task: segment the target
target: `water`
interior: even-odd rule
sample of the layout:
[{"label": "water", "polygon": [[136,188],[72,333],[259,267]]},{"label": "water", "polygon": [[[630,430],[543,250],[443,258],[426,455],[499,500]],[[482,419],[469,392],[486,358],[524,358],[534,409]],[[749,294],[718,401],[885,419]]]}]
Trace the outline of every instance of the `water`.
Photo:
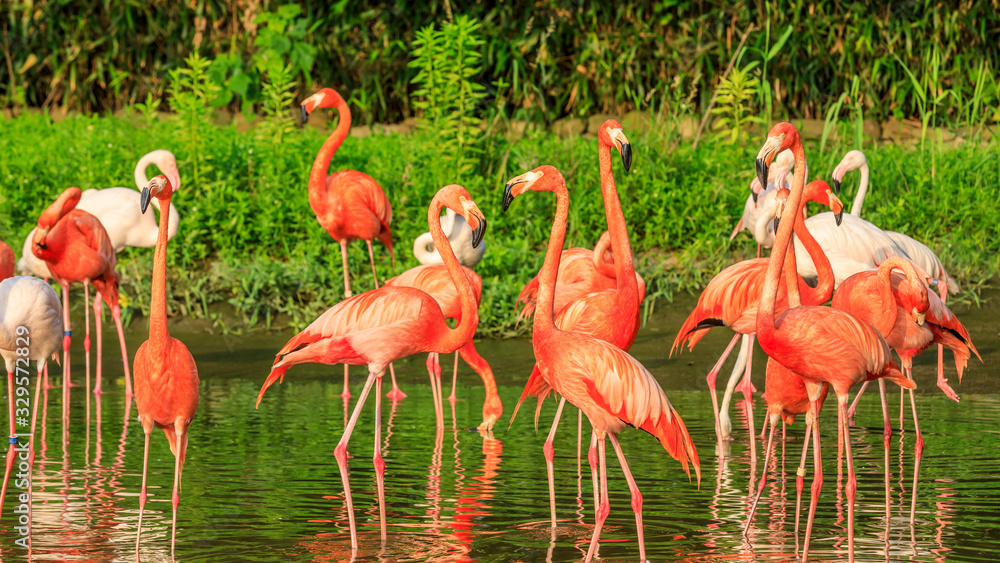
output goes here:
[{"label": "water", "polygon": [[[350,445],[350,469],[360,540],[359,559],[395,561],[573,561],[585,556],[594,520],[589,470],[585,458],[580,475],[576,455],[576,409],[567,408],[555,446],[558,529],[551,535],[542,445],[555,408],[551,400],[545,405],[537,435],[533,428],[533,405],[525,404],[509,432],[505,427],[532,360],[528,339],[476,343],[496,372],[506,412],[491,440],[470,429],[480,423],[483,394],[477,377],[464,364],[460,367],[458,401],[453,410],[445,401],[447,430],[437,439],[423,356],[397,362],[397,374],[408,398],[396,405],[384,402],[383,427],[389,540],[380,548],[372,463],[372,409],[367,405]],[[271,387],[257,411],[253,403],[275,353],[288,337],[287,333],[238,338],[208,334],[199,324],[180,322],[173,330],[195,355],[202,380],[201,401],[191,434],[180,504],[177,561],[337,561],[351,558],[341,480],[332,451],[342,433],[348,406],[340,399],[341,367],[301,366],[292,369],[284,384]],[[982,310],[957,307],[987,363],[971,360],[962,385],[950,377],[963,402],[951,403],[934,387],[934,352],[917,358],[918,403],[926,445],[921,467],[914,527],[909,526],[914,438],[908,412],[905,433],[894,433],[890,448],[892,520],[885,520],[881,413],[876,393],[862,401],[851,436],[859,484],[856,525],[858,561],[992,561],[1000,558],[1000,413],[997,340],[998,292],[991,292]],[[647,556],[651,561],[791,560],[794,552],[795,465],[801,452],[802,422],[788,428],[785,465],[775,462],[749,538],[740,534],[749,504],[750,458],[742,408],[734,401],[732,454],[720,468],[714,455],[714,425],[703,377],[732,334],[718,329],[693,352],[666,359],[675,332],[694,300],[660,304],[632,351],[656,375],[693,435],[702,461],[702,484],[691,483],[651,436],[627,428],[620,440],[642,493]],[[73,388],[68,428],[61,421],[61,388],[48,391],[35,475],[33,559],[67,561],[133,560],[144,437],[133,406],[124,429],[123,382],[111,330],[105,333],[107,393],[91,407],[95,413],[88,425],[83,388]],[[821,420],[826,475],[811,546],[814,560],[846,559],[846,504],[838,487],[834,409],[826,409]],[[151,439],[149,495],[144,523],[143,561],[168,561],[173,460],[162,432],[156,429]],[[628,489],[609,446],[610,515],[602,535],[599,557],[611,561],[637,560],[638,551]],[[14,544],[11,492],[0,525],[0,557],[21,561],[27,553]],[[74,343],[74,381],[82,383],[83,357],[79,337]],[[142,323],[134,323],[128,339],[132,353],[144,338]],[[355,398],[363,385],[363,368],[352,368]],[[451,356],[441,359],[449,392]],[[896,420],[898,393],[890,394],[890,411]],[[763,401],[757,400],[756,428],[761,429]],[[762,375],[764,359],[758,348],[755,364]],[[949,354],[945,372],[954,374]]]}]

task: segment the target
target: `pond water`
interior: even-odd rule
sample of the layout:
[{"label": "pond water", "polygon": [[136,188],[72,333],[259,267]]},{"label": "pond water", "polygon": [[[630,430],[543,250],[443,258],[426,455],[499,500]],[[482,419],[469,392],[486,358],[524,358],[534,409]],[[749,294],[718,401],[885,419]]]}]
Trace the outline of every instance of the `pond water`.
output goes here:
[{"label": "pond water", "polygon": [[[529,339],[477,342],[496,373],[505,412],[492,440],[471,429],[480,422],[483,393],[477,377],[462,363],[456,406],[445,403],[447,431],[438,438],[423,356],[397,362],[397,376],[409,397],[396,404],[384,401],[383,428],[389,537],[385,547],[380,546],[372,464],[372,403],[370,399],[350,445],[352,482],[360,539],[359,561],[575,561],[584,557],[594,522],[589,470],[585,459],[580,474],[576,446],[576,410],[567,408],[555,445],[558,528],[551,533],[542,445],[556,405],[545,404],[538,433],[534,432],[532,405],[526,405],[508,431],[508,419],[533,361]],[[194,353],[202,380],[200,406],[191,433],[180,504],[177,561],[341,561],[351,557],[342,487],[333,450],[343,430],[348,406],[339,396],[343,370],[338,366],[298,366],[268,392],[258,410],[253,404],[276,351],[290,336],[289,332],[238,337],[212,335],[183,322],[172,330]],[[926,445],[919,477],[915,524],[910,526],[914,439],[909,418],[904,433],[895,432],[890,445],[891,521],[885,519],[881,412],[876,393],[862,400],[851,435],[859,484],[856,523],[858,561],[994,561],[1000,559],[1000,334],[1000,291],[984,292],[984,307],[956,306],[986,362],[972,359],[960,386],[948,354],[945,365],[962,400],[953,404],[934,386],[936,353],[917,358],[918,404]],[[648,434],[627,428],[620,440],[645,499],[644,516],[647,556],[651,561],[792,560],[794,552],[795,469],[801,450],[803,423],[789,426],[787,442],[776,444],[789,460],[775,462],[749,538],[741,534],[749,503],[750,460],[744,410],[734,401],[734,441],[724,464],[717,463],[711,403],[703,377],[732,335],[727,329],[715,330],[694,352],[666,358],[676,330],[695,301],[687,297],[669,304],[661,300],[632,351],[655,374],[694,437],[702,462],[701,486],[688,481],[680,467]],[[33,559],[59,561],[133,560],[144,437],[133,405],[124,426],[123,382],[111,330],[105,333],[107,393],[92,403],[88,422],[83,387],[72,389],[68,424],[61,419],[61,389],[50,390],[44,399],[35,477]],[[846,559],[846,501],[838,491],[835,410],[830,408],[821,419],[826,477],[811,546],[814,561]],[[169,560],[170,510],[173,458],[161,431],[152,437],[142,560]],[[609,562],[637,560],[638,549],[628,489],[609,447],[610,513],[598,555]],[[22,561],[28,554],[13,542],[11,493],[0,521],[0,557]],[[145,323],[136,322],[128,334],[131,353],[145,337]],[[73,353],[74,380],[82,383],[83,353],[78,338]],[[764,356],[757,350],[755,383],[762,389]],[[352,368],[355,398],[364,382],[364,368]],[[763,401],[756,399],[756,429],[763,423]],[[451,356],[441,361],[449,391]]]}]

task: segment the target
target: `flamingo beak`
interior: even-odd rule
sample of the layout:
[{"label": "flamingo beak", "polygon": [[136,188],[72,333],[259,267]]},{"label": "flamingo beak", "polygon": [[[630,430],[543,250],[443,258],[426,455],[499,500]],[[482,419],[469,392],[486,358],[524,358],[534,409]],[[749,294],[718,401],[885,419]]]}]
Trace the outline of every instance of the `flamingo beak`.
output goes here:
[{"label": "flamingo beak", "polygon": [[478,248],[482,241],[484,237],[487,226],[487,222],[483,216],[477,216],[479,223],[473,231],[473,235],[472,244],[473,248]]},{"label": "flamingo beak", "polygon": [[143,189],[141,193],[140,207],[143,214],[145,213],[148,207],[151,200],[151,191],[148,183]]},{"label": "flamingo beak", "polygon": [[518,185],[527,183],[527,181],[523,175],[510,180],[505,186],[502,202],[502,209],[504,213],[506,212],[516,196],[513,192],[514,187]]},{"label": "flamingo beak", "polygon": [[842,223],[843,217],[843,205],[840,199],[829,190],[827,190],[831,210],[833,211],[837,226],[839,227]]},{"label": "flamingo beak", "polygon": [[632,159],[632,151],[630,143],[626,142],[622,142],[620,147],[620,151],[624,168],[626,172],[629,172],[630,170]]},{"label": "flamingo beak", "polygon": [[304,125],[308,122],[309,112],[304,104],[300,106],[300,112],[301,124]]},{"label": "flamingo beak", "polygon": [[912,317],[913,315],[914,321],[920,326],[925,325],[926,313],[919,313],[916,307],[913,307],[911,311]]},{"label": "flamingo beak", "polygon": [[47,248],[47,245],[45,241],[49,228],[43,229],[37,229],[33,239],[33,243],[38,247],[43,250]]},{"label": "flamingo beak", "polygon": [[773,228],[775,233],[777,233],[780,221],[780,217],[776,216],[773,221]]},{"label": "flamingo beak", "polygon": [[831,185],[835,193],[839,195],[841,190],[841,181],[839,180],[834,176],[831,181]]},{"label": "flamingo beak", "polygon": [[775,156],[780,150],[785,137],[784,134],[774,137],[768,137],[765,143],[760,150],[755,161],[756,174],[762,186],[767,186],[768,172],[769,167]]}]

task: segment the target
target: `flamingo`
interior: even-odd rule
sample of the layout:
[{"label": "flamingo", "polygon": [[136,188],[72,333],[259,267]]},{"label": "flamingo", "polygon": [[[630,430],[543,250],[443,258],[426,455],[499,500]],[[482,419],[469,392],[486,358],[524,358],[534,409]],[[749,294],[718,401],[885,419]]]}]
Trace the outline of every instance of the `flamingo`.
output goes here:
[{"label": "flamingo", "polygon": [[[616,188],[612,168],[611,148],[615,149],[621,158],[624,169],[629,171],[632,155],[631,146],[619,121],[608,119],[598,129],[598,151],[602,193],[608,227],[607,235],[615,260],[613,270],[604,260],[606,246],[603,234],[592,254],[596,275],[607,277],[605,273],[609,269],[615,282],[615,287],[591,293],[571,302],[557,314],[555,323],[559,330],[583,333],[611,343],[625,351],[631,348],[639,329],[639,307],[645,288],[640,293],[637,273],[634,269],[626,225]],[[560,417],[556,414],[543,449],[547,467],[552,525],[556,526],[555,516],[554,457],[553,441]],[[536,364],[526,384],[514,413],[528,395],[539,398],[539,406],[551,389]],[[589,456],[594,481],[595,509],[598,503],[597,462],[597,437],[592,436]],[[561,413],[565,400],[563,396],[556,411]]]},{"label": "flamingo", "polygon": [[[854,385],[868,379],[886,378],[908,388],[914,388],[913,382],[905,377],[891,359],[889,346],[875,328],[847,312],[829,307],[813,306],[794,307],[776,316],[775,311],[779,273],[786,259],[786,251],[793,252],[790,248],[793,221],[784,221],[779,225],[756,317],[756,333],[762,348],[770,357],[803,378],[812,404],[815,473],[812,487],[803,556],[804,561],[808,556],[808,546],[822,482],[822,471],[818,420],[819,400],[823,382],[829,384],[838,398],[838,432],[843,439],[848,466],[848,540],[850,561],[854,560],[854,509],[857,485],[847,423],[847,407],[849,390]],[[783,122],[772,127],[764,144],[757,155],[757,173],[762,185],[766,183],[767,168],[777,152],[790,148],[794,151],[796,169],[805,170],[805,156],[798,130],[791,123]],[[804,203],[803,197],[804,179],[801,175],[795,178],[788,203],[794,216],[798,216]]]},{"label": "flamingo", "polygon": [[2,241],[0,241],[0,282],[15,275],[15,256],[13,250],[9,245]]},{"label": "flamingo", "polygon": [[[28,408],[16,408],[14,386],[28,387],[27,369],[32,361],[36,363],[38,375],[32,407],[30,437],[28,441],[29,457],[29,468],[33,466],[34,456],[34,438],[41,374],[47,359],[51,356],[55,358],[60,346],[62,335],[61,307],[59,297],[50,285],[39,279],[28,276],[8,277],[0,283],[0,355],[4,360],[7,372],[8,392],[8,405],[10,421],[10,437],[15,437],[18,433],[15,426],[15,419],[27,419]],[[6,465],[0,497],[0,515],[4,514],[3,505],[15,457],[15,444],[10,442],[7,453]],[[29,527],[31,522],[30,507],[30,496],[33,489],[29,484]],[[15,371],[18,376],[15,381]],[[22,404],[19,399],[17,405]]]},{"label": "flamingo", "polygon": [[[707,376],[707,381],[712,397],[718,443],[730,436],[731,422],[728,413],[729,402],[739,375],[745,373],[742,389],[748,409],[748,421],[751,437],[754,432],[751,406],[752,388],[750,369],[757,310],[767,268],[772,259],[756,258],[727,267],[714,277],[699,297],[698,303],[683,324],[672,346],[670,354],[682,350],[686,340],[690,351],[714,326],[729,326],[737,333]],[[811,287],[800,278],[796,285],[806,304],[816,305],[827,301],[832,294],[834,282],[832,270],[823,250],[812,236],[812,228],[799,216],[795,221],[796,236],[819,265],[820,275],[817,287]],[[818,180],[806,185],[804,198],[824,204],[833,209],[833,224],[838,225],[843,213],[843,205],[825,182]],[[743,339],[740,352],[727,386],[721,409],[717,403],[716,380],[719,371],[741,335]],[[778,297],[784,308],[786,299],[783,292]],[[754,443],[751,439],[752,453],[755,458]]]},{"label": "flamingo", "polygon": [[443,249],[442,256],[458,295],[461,315],[454,330],[447,325],[444,314],[436,300],[425,292],[410,287],[384,286],[346,299],[324,313],[305,329],[294,337],[280,350],[257,399],[258,407],[267,387],[280,380],[291,366],[302,363],[347,364],[368,366],[369,375],[341,439],[334,451],[343,482],[353,550],[357,551],[358,541],[347,464],[347,445],[371,388],[375,383],[375,450],[373,461],[376,470],[381,538],[386,539],[384,479],[385,465],[381,453],[381,391],[383,375],[391,362],[415,354],[428,352],[452,353],[471,341],[478,323],[478,309],[472,285],[464,274],[441,228],[440,217],[442,208],[447,207],[462,215],[473,229],[473,245],[479,245],[486,228],[486,220],[466,189],[458,185],[448,185],[439,190],[430,203],[427,218],[436,248]]},{"label": "flamingo", "polygon": [[[613,269],[602,268],[603,256],[608,246],[602,246],[600,239],[593,250],[579,247],[575,247],[564,250],[557,276],[555,302],[555,313],[559,313],[571,303],[591,293],[617,287]],[[518,302],[524,305],[518,316],[517,323],[532,316],[538,301],[540,275],[536,275],[523,288],[518,297]]]},{"label": "flamingo", "polygon": [[[377,238],[387,247],[394,266],[393,242],[390,227],[392,216],[392,207],[385,193],[375,180],[366,174],[353,170],[342,170],[327,176],[330,163],[336,151],[347,137],[351,124],[351,113],[347,104],[338,92],[330,88],[323,88],[302,102],[301,107],[302,122],[307,123],[309,114],[320,108],[336,108],[340,117],[337,127],[324,143],[314,161],[309,178],[309,203],[319,223],[332,237],[340,243],[345,292],[345,299],[352,296],[347,255],[347,244],[353,239],[362,239],[366,241],[370,258],[375,288],[379,288],[371,241]],[[394,373],[391,371],[393,387],[388,396],[392,399],[400,399],[406,396],[398,387]],[[350,398],[348,365],[344,364],[343,398]]]},{"label": "flamingo", "polygon": [[[744,229],[753,232],[758,221],[767,209],[773,209],[773,204],[767,200],[773,197],[776,191],[775,187],[786,187],[786,181],[794,176],[790,170],[794,163],[794,158],[790,151],[784,151],[778,155],[769,171],[769,184],[763,188],[755,176],[751,182],[751,195],[747,197],[744,207],[743,215],[739,219],[730,236],[731,241]],[[773,219],[773,214],[763,219],[769,221]],[[757,257],[760,258],[760,247],[758,243]],[[764,201],[759,200],[762,194]]]},{"label": "flamingo", "polygon": [[[474,268],[482,259],[486,246],[485,241],[476,248],[471,247],[472,230],[461,216],[446,208],[445,215],[442,219],[442,228],[460,264],[468,268]],[[425,232],[415,239],[413,247],[413,254],[422,265],[443,264],[443,260],[433,244],[431,232]]]},{"label": "flamingo", "polygon": [[[146,171],[149,165],[154,164],[170,178],[175,190],[181,185],[175,156],[167,150],[155,150],[145,155],[137,162],[134,172],[136,190],[120,187],[84,190],[76,208],[90,213],[98,218],[107,232],[115,253],[120,253],[126,246],[151,247],[155,245],[158,229],[156,220],[153,216],[139,213],[140,191],[149,183]],[[18,270],[23,274],[29,274],[44,278],[52,277],[45,262],[34,256],[30,249],[35,230],[33,229],[26,238],[21,259],[18,264]],[[172,239],[178,231],[179,215],[175,207],[171,209],[168,237]],[[153,204],[159,211],[159,202],[154,200]]]},{"label": "flamingo", "polygon": [[[960,289],[956,281],[947,272],[938,256],[924,244],[903,233],[891,231],[885,231],[886,235],[890,237],[899,247],[903,249],[916,265],[930,276],[929,282],[937,287],[943,300],[946,300],[947,293],[958,293]],[[847,153],[835,168],[832,174],[832,184],[839,194],[841,181],[846,174],[855,170],[860,170],[860,183],[849,213],[860,218],[863,204],[867,193],[870,172],[867,160],[863,152],[859,150],[852,150]]]},{"label": "flamingo", "polygon": [[63,340],[64,398],[71,384],[69,354],[71,335],[68,300],[70,283],[76,281],[84,283],[86,336],[84,342],[88,367],[90,347],[89,312],[89,284],[93,284],[97,292],[94,299],[95,327],[97,338],[97,382],[93,392],[99,395],[102,391],[101,372],[102,339],[101,326],[101,299],[108,302],[119,338],[126,384],[126,400],[130,401],[133,396],[128,357],[123,331],[119,301],[118,278],[115,272],[116,256],[106,230],[94,215],[75,208],[81,197],[80,188],[70,186],[40,216],[33,240],[32,251],[36,257],[45,260],[53,276],[62,284],[64,325],[65,331]]},{"label": "flamingo", "polygon": [[147,479],[150,436],[154,426],[163,429],[175,459],[175,467],[172,500],[172,512],[171,557],[175,550],[177,515],[181,477],[189,438],[188,429],[197,409],[199,379],[194,359],[184,344],[169,335],[166,314],[166,253],[171,199],[175,189],[165,175],[159,175],[151,179],[142,191],[140,209],[145,214],[152,197],[161,202],[159,229],[154,256],[149,337],[137,350],[134,361],[136,381],[136,403],[145,438],[142,483],[139,499],[139,516],[136,541],[136,557],[139,553],[143,512],[147,498]]},{"label": "flamingo", "polygon": [[[700,467],[695,446],[683,422],[650,372],[626,352],[603,340],[587,334],[559,330],[554,323],[554,293],[559,260],[564,242],[569,203],[564,178],[556,168],[545,165],[509,180],[504,188],[503,207],[505,212],[513,199],[529,190],[555,192],[557,200],[556,212],[545,258],[539,278],[538,310],[534,316],[532,342],[537,363],[542,376],[553,389],[587,416],[597,437],[599,449],[601,503],[596,512],[596,524],[586,559],[590,561],[594,554],[601,530],[609,512],[605,440],[609,435],[630,489],[640,549],[640,560],[645,561],[641,508],[642,496],[632,476],[616,436],[628,424],[652,433],[669,454],[679,461],[690,479],[688,464],[692,464],[700,484]],[[616,262],[629,262],[630,255],[616,255]],[[627,265],[618,269],[620,278]],[[558,408],[556,419],[562,414]]]},{"label": "flamingo", "polygon": [[[439,305],[445,318],[461,321],[461,303],[454,283],[452,282],[448,268],[442,264],[418,266],[386,281],[384,286],[411,287],[431,295]],[[479,429],[489,432],[504,411],[490,365],[478,354],[471,338],[468,343],[457,350],[456,354],[461,355],[482,379],[485,390],[485,397],[482,409],[483,419]],[[440,399],[440,369],[435,352],[429,354],[428,363],[435,400],[435,405],[438,427],[443,429],[443,411]],[[472,286],[477,306],[481,303],[482,281],[479,275],[466,266],[460,267]],[[455,401],[454,390],[457,380],[457,357],[450,400]]]}]

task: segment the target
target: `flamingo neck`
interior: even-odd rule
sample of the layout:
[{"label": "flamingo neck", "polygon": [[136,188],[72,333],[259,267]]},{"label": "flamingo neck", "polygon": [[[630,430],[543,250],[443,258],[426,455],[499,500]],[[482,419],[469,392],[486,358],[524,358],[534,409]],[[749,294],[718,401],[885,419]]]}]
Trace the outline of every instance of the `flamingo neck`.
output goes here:
[{"label": "flamingo neck", "polygon": [[[550,190],[556,194],[557,202],[556,210],[545,257],[539,276],[539,289],[538,298],[533,320],[533,333],[540,335],[553,333],[556,329],[554,322],[554,297],[555,285],[562,251],[565,240],[566,226],[568,217],[569,201],[567,189],[564,181],[560,181]],[[616,255],[616,264],[619,257]]]},{"label": "flamingo neck", "polygon": [[169,195],[160,213],[158,235],[154,254],[151,303],[150,308],[149,335],[150,345],[156,347],[163,346],[169,338],[169,334],[167,326],[166,303],[166,257],[170,208],[171,208]]},{"label": "flamingo neck", "polygon": [[336,151],[347,137],[351,124],[351,113],[346,103],[341,99],[333,106],[338,110],[339,120],[337,127],[324,143],[314,160],[309,179],[310,194],[325,188],[327,173],[332,159]]},{"label": "flamingo neck", "polygon": [[857,217],[861,217],[862,208],[868,187],[870,170],[866,161],[860,168],[860,172],[861,176],[858,190],[852,204],[850,213]]},{"label": "flamingo neck", "polygon": [[785,281],[787,292],[788,309],[800,306],[802,303],[802,294],[806,291],[798,285],[802,279],[798,276],[797,267],[797,262],[794,245],[789,245],[786,254],[786,263],[783,270],[785,274]]},{"label": "flamingo neck", "polygon": [[602,143],[599,147],[599,162],[602,191],[612,251],[615,258],[615,266],[618,302],[620,307],[625,307],[616,318],[625,323],[633,321],[638,309],[638,289],[626,224],[618,195],[612,170],[611,157],[611,147]]},{"label": "flamingo neck", "polygon": [[430,231],[435,247],[448,271],[452,281],[456,288],[460,305],[461,315],[454,329],[447,328],[439,347],[449,352],[456,350],[470,341],[474,335],[478,322],[478,304],[471,283],[462,270],[461,266],[449,242],[442,229],[440,219],[444,204],[441,198],[435,197],[428,209],[427,219]]},{"label": "flamingo neck", "polygon": [[[797,214],[794,230],[796,236],[806,250],[816,268],[818,281],[817,286],[813,288],[804,283],[801,288],[803,301],[808,305],[815,305],[823,303],[830,299],[833,293],[835,280],[831,263],[822,248],[809,231],[806,223],[801,214]],[[790,267],[795,268],[794,261]],[[796,280],[800,279],[796,275]]]},{"label": "flamingo neck", "polygon": [[918,275],[911,262],[897,256],[890,256],[879,265],[876,278],[879,295],[882,301],[881,314],[875,327],[883,336],[888,335],[895,323],[898,310],[897,304],[891,288],[891,272],[895,269],[901,269],[910,281],[922,285],[922,277]]},{"label": "flamingo neck", "polygon": [[[785,261],[785,256],[791,241],[791,236],[795,221],[781,221],[779,225],[767,270],[761,299],[759,303],[756,324],[757,335],[763,347],[773,341],[777,328],[775,324],[775,304],[778,286],[778,278]],[[803,192],[806,174],[796,175],[793,181],[788,202],[788,208],[792,216],[798,216],[803,202]],[[806,161],[801,141],[797,141],[792,148],[796,170],[806,170]]]}]

